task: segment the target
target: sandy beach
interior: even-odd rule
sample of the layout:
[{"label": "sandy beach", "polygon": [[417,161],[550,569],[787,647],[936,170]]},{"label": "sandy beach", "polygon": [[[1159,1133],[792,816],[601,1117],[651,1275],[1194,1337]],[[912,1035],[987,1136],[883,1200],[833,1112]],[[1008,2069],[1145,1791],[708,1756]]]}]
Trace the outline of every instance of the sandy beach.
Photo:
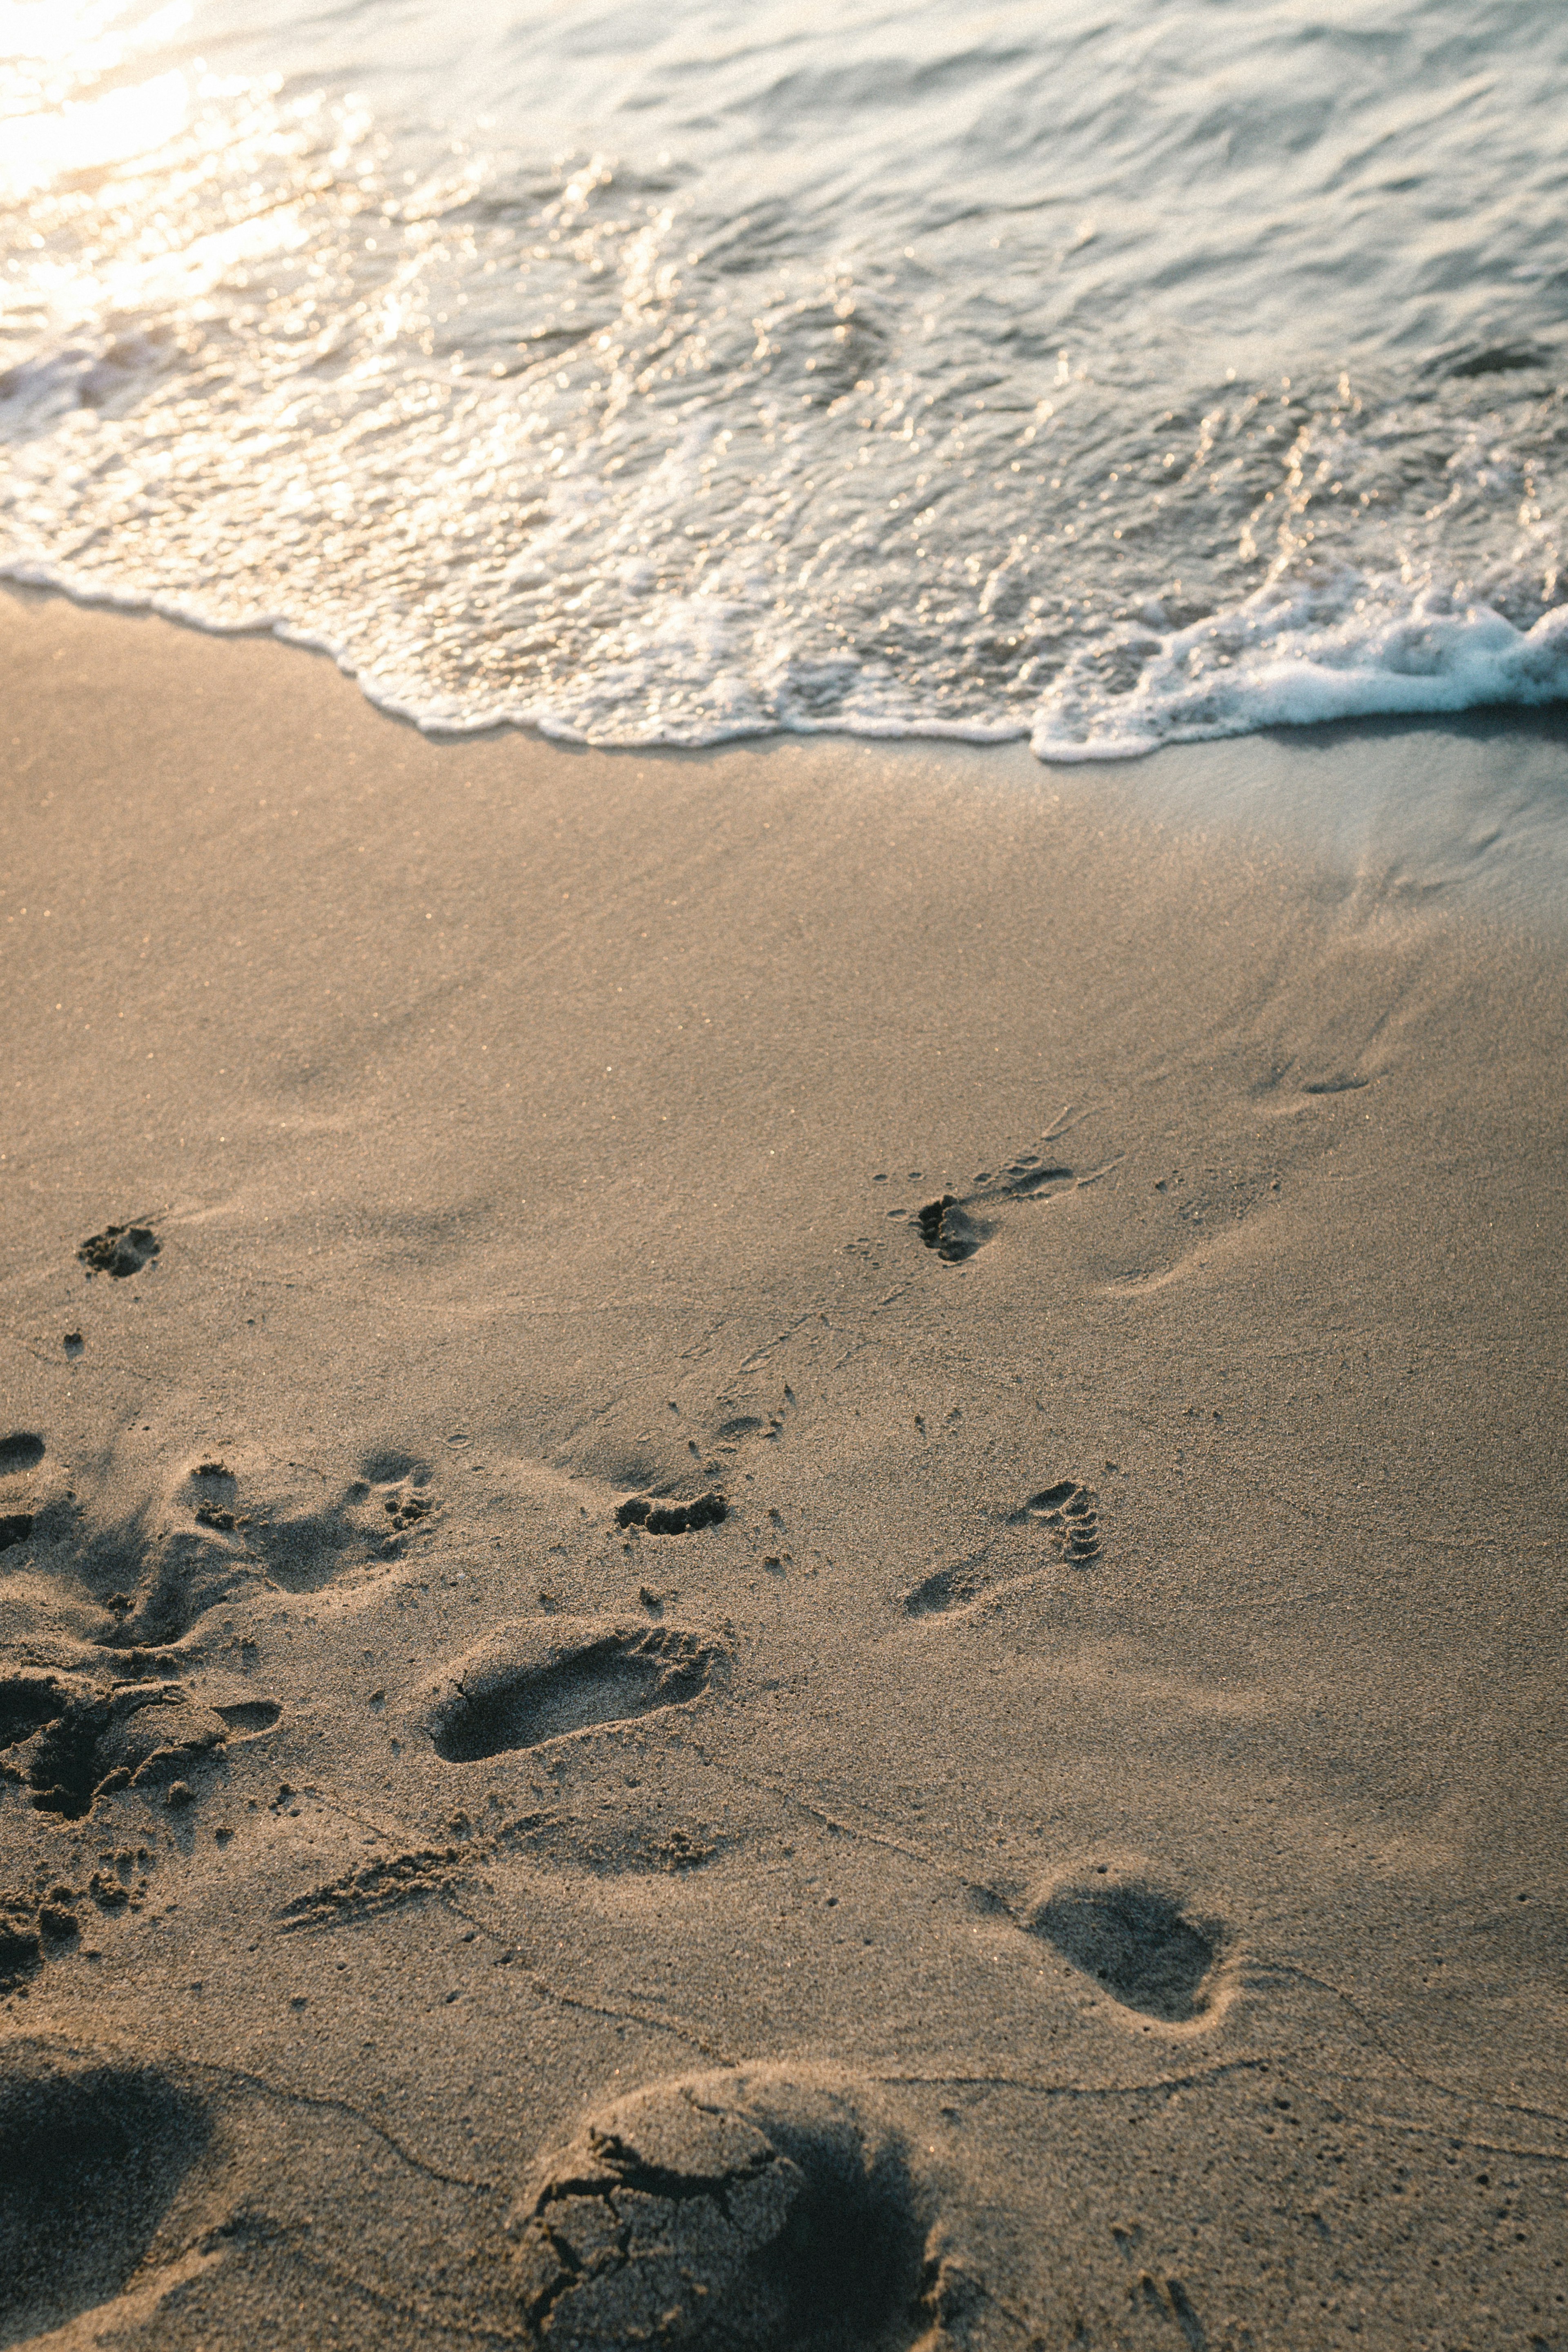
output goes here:
[{"label": "sandy beach", "polygon": [[[4,1422],[0,1425],[1,2343],[216,2352],[243,2346],[941,2347],[1553,2347],[1568,2344],[1563,1616],[1563,1170],[1568,951],[1540,880],[1568,797],[1560,711],[1278,733],[1091,768],[1042,768],[1023,748],[781,737],[698,752],[591,751],[509,732],[440,743],[381,715],[324,659],[16,593],[5,599]],[[1434,814],[1421,854],[1399,814],[1416,787]]]}]

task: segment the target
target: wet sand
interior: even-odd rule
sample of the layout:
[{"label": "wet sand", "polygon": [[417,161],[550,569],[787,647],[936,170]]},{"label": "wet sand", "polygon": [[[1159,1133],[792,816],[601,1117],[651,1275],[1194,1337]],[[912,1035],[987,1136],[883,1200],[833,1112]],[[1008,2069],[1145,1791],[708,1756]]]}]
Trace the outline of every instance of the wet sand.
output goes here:
[{"label": "wet sand", "polygon": [[[1568,802],[1568,747],[1556,714],[1249,739],[1091,772],[1043,770],[1021,750],[776,740],[699,754],[600,753],[508,736],[438,745],[376,714],[328,664],[295,650],[6,597],[5,1355],[0,1454],[0,2341],[177,2347],[276,2345],[1476,2347],[1568,2343],[1563,1701],[1564,942],[1540,879]],[[1444,813],[1413,849],[1410,795]]]}]

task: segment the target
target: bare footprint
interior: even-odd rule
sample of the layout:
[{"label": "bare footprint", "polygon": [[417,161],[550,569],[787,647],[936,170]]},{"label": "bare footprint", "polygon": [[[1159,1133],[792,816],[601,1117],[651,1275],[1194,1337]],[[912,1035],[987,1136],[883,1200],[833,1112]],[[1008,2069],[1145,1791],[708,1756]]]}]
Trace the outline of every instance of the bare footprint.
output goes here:
[{"label": "bare footprint", "polygon": [[164,1678],[107,1686],[82,1675],[21,1671],[0,1680],[0,1777],[26,1790],[35,1810],[73,1821],[89,1814],[98,1799],[127,1786],[169,1792],[179,1787],[192,1795],[184,1775],[230,1742],[271,1728],[282,1713],[278,1702],[262,1698],[208,1707],[187,1685]]},{"label": "bare footprint", "polygon": [[720,1645],[691,1633],[658,1625],[630,1628],[589,1624],[575,1629],[553,1620],[542,1638],[492,1636],[451,1672],[451,1686],[428,1711],[427,1727],[437,1753],[451,1763],[469,1763],[496,1754],[530,1748],[583,1728],[627,1721],[700,1696],[726,1658]]},{"label": "bare footprint", "polygon": [[1027,1931],[1051,1943],[1071,1965],[1100,1984],[1121,2006],[1175,2026],[1207,2021],[1219,2006],[1225,1935],[1216,1923],[1190,1916],[1177,1894],[1158,1883],[1139,1866],[1095,1863],[1064,1874],[1039,1890],[1021,1921]]},{"label": "bare footprint", "polygon": [[917,1211],[914,1225],[923,1244],[947,1264],[963,1263],[973,1256],[995,1229],[991,1223],[971,1216],[955,1195],[943,1194]]},{"label": "bare footprint", "polygon": [[12,2343],[53,2330],[120,2293],[142,2264],[180,2182],[204,2151],[211,2132],[202,2104],[161,2070],[115,2054],[98,2056],[38,2042],[10,2045],[0,2072],[0,2340]]},{"label": "bare footprint", "polygon": [[161,1244],[151,1227],[144,1224],[111,1225],[83,1241],[77,1251],[78,1259],[88,1267],[89,1279],[94,1273],[106,1273],[115,1279],[124,1279],[148,1269],[161,1252]]},{"label": "bare footprint", "polygon": [[638,1527],[647,1534],[658,1536],[678,1535],[721,1524],[728,1515],[727,1498],[720,1492],[708,1492],[688,1502],[637,1496],[627,1498],[616,1510],[616,1523],[620,1528]]},{"label": "bare footprint", "polygon": [[1058,1558],[1084,1565],[1100,1556],[1100,1543],[1098,1492],[1068,1478],[1034,1495],[1010,1517],[1009,1525],[1036,1527],[1043,1532]]},{"label": "bare footprint", "polygon": [[579,2137],[542,2161],[510,2217],[517,2289],[529,2326],[586,2352],[618,2352],[647,2336],[654,2315],[660,2340],[722,2344],[727,2352],[905,2351],[940,2318],[928,2294],[922,2201],[899,2137],[869,2113],[848,2080],[805,2068],[794,2076],[781,2066],[652,2085],[590,2116]]},{"label": "bare footprint", "polygon": [[997,1229],[994,1222],[976,1213],[977,1207],[1047,1200],[1074,1187],[1077,1181],[1072,1168],[1027,1155],[1013,1160],[998,1177],[984,1170],[976,1174],[974,1192],[961,1197],[946,1192],[916,1211],[912,1225],[922,1243],[946,1263],[963,1263],[972,1258]]}]

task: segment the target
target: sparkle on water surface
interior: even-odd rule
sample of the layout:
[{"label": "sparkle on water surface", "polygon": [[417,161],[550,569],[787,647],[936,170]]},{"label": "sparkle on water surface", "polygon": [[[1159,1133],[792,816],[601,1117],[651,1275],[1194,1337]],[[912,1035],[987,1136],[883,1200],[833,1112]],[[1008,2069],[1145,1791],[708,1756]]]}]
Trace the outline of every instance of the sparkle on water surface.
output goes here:
[{"label": "sparkle on water surface", "polygon": [[322,17],[297,1],[179,0],[164,7],[16,0],[0,8],[1,567],[25,578],[226,628],[267,626],[331,649],[375,698],[436,727],[518,721],[605,742],[700,741],[774,726],[1031,737],[1047,757],[1086,757],[1293,719],[1546,698],[1568,690],[1568,612],[1559,574],[1568,418],[1563,389],[1568,11],[1436,0],[1383,10],[1209,0],[1116,0],[1091,20],[1025,4],[560,5],[479,0],[459,11],[356,0]]}]

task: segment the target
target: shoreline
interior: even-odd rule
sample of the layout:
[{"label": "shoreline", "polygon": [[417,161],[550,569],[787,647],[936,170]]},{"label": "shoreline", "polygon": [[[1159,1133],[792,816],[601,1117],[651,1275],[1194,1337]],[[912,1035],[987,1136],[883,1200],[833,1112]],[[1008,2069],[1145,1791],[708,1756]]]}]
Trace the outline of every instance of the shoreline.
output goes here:
[{"label": "shoreline", "polygon": [[[0,1556],[5,1672],[87,1696],[133,1672],[172,1692],[187,1802],[132,1779],[71,1819],[3,1784],[0,1845],[31,1958],[2,1997],[9,2058],[73,2083],[93,2049],[157,2075],[149,2139],[206,2147],[107,2228],[101,2276],[44,2247],[9,2324],[77,2343],[226,2346],[310,2306],[313,2340],[434,2346],[519,2322],[518,2260],[499,2217],[547,2156],[639,2087],[726,2068],[740,2116],[837,2116],[905,2147],[936,2345],[1157,2341],[1297,2346],[1552,2340],[1567,2016],[1554,1933],[1563,1901],[1561,1078],[1568,1023],[1559,883],[1568,756],[1559,712],[1238,739],[1112,768],[1051,770],[1017,749],[771,737],[699,752],[580,751],[511,733],[437,744],[271,638],[222,638],[37,597],[0,599],[13,682],[5,881],[12,1020],[6,1416],[0,1512],[32,1523]],[[722,1492],[723,1522],[665,1538],[616,1523],[626,1495]],[[132,1276],[85,1276],[83,1237],[136,1223],[159,1244]],[[75,1931],[38,1924],[58,1883]]]}]

